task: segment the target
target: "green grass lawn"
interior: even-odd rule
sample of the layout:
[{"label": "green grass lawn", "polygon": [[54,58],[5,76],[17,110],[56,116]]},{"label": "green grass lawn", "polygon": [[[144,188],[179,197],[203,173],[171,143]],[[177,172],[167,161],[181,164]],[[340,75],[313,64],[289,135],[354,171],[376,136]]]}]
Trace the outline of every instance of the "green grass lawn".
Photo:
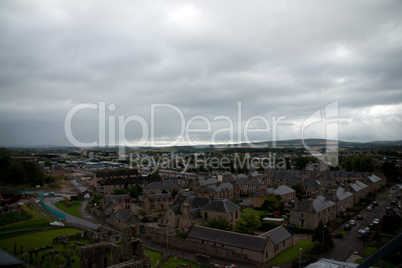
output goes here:
[{"label": "green grass lawn", "polygon": [[[168,265],[163,264],[163,267],[172,268],[174,268],[180,265],[180,263],[185,263],[189,265],[192,264],[193,267],[197,267],[198,264],[195,263],[178,257],[176,262],[174,261],[174,257],[170,256],[168,261]],[[156,267],[156,263],[159,259],[159,262],[161,262],[161,252],[146,248],[145,247],[145,251],[150,258],[152,267]],[[208,267],[206,266],[200,266],[203,267]]]},{"label": "green grass lawn", "polygon": [[299,256],[299,249],[302,248],[302,252],[306,251],[308,249],[313,245],[313,241],[304,240],[306,241],[301,241],[295,245],[287,249],[280,253],[270,260],[265,263],[273,265],[282,264],[292,261],[295,258]]},{"label": "green grass lawn", "polygon": [[[42,246],[52,245],[54,247],[50,249],[39,250],[37,255],[32,253],[32,258],[30,258],[29,249],[24,243],[23,249],[24,252],[21,255],[20,247],[17,243],[16,251],[17,251],[16,257],[20,258],[33,267],[36,264],[41,264],[45,267],[57,267],[61,265],[66,265],[66,259],[62,253],[64,251],[69,253],[70,255],[71,266],[68,267],[76,268],[80,268],[80,260],[79,255],[80,247],[77,245],[75,245],[75,241],[78,241],[86,245],[90,240],[86,237],[80,239],[68,242],[68,246],[60,243],[56,244],[52,244],[52,241],[49,242],[49,238],[53,239],[55,237],[61,235],[65,235],[74,234],[78,232],[84,232],[78,229],[68,228],[70,229],[65,229],[61,229],[44,232],[36,233],[35,236],[30,235],[26,235],[15,237],[14,240],[18,238],[18,241],[30,242],[34,239],[43,243],[43,244],[30,245],[39,248]],[[52,255],[49,254],[49,250],[56,250],[54,249],[60,250],[60,253],[54,255],[53,254],[54,258],[52,262],[51,258]],[[14,243],[15,242],[11,241],[11,248],[7,250],[13,254],[14,252]],[[7,241],[8,240],[4,239],[0,241],[0,247],[3,247]],[[56,257],[59,258],[59,264],[56,263]],[[36,236],[40,233],[40,237]],[[46,239],[42,239],[42,237],[46,237]]]},{"label": "green grass lawn", "polygon": [[49,223],[55,220],[43,213],[39,210],[32,204],[31,204],[27,206],[25,205],[21,207],[25,213],[26,213],[31,216],[31,218],[25,221],[18,223],[11,224],[5,225],[0,227],[0,239],[13,235],[12,233],[8,233],[4,234],[4,232],[7,232],[16,231],[17,233],[27,229],[34,228],[40,228],[49,227]]},{"label": "green grass lawn", "polygon": [[363,252],[365,255],[370,256],[374,254],[377,250],[377,247],[371,247],[367,246],[363,251]]},{"label": "green grass lawn", "polygon": [[79,214],[78,209],[79,206],[82,201],[80,200],[71,201],[67,200],[63,200],[63,201],[56,202],[55,205],[58,208],[64,211],[69,214],[70,214],[79,218],[82,218],[81,214]]},{"label": "green grass lawn", "polygon": [[39,248],[41,246],[51,245],[53,238],[62,235],[67,236],[65,235],[70,235],[75,234],[79,232],[85,232],[79,229],[71,228],[60,228],[62,229],[57,229],[29,234],[2,239],[0,241],[0,248],[5,249],[11,253],[13,253],[15,243],[18,250],[19,251],[21,244],[23,247],[23,251],[26,252],[31,249],[35,248]]},{"label": "green grass lawn", "polygon": [[254,214],[260,217],[265,217],[266,213],[265,211],[252,209],[246,208],[242,210],[243,213],[252,214]]}]

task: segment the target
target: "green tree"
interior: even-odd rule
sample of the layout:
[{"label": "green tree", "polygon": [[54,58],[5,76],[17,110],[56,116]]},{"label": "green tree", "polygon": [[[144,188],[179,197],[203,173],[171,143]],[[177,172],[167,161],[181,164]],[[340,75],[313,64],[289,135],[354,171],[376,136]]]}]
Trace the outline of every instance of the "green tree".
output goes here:
[{"label": "green tree", "polygon": [[299,200],[301,200],[303,195],[305,194],[305,189],[302,183],[301,182],[297,183],[298,184],[292,186],[291,188],[296,191],[296,195]]},{"label": "green tree", "polygon": [[252,214],[242,214],[240,218],[236,220],[235,228],[234,228],[236,232],[248,234],[254,234],[254,231],[261,226],[261,222],[260,218],[256,215]]},{"label": "green tree", "polygon": [[139,184],[136,184],[132,187],[131,188],[129,192],[130,192],[130,196],[133,198],[138,198],[138,196],[142,194],[143,189],[142,188]]},{"label": "green tree", "polygon": [[333,242],[332,237],[330,233],[328,228],[326,227],[322,221],[320,221],[317,228],[315,228],[312,238],[312,241],[317,241],[322,244],[324,244],[325,248],[328,248],[333,246]]},{"label": "green tree", "polygon": [[222,217],[216,217],[218,218],[213,218],[207,221],[205,226],[207,227],[224,230],[231,230],[231,225],[230,227],[229,221]]},{"label": "green tree", "polygon": [[116,195],[121,195],[129,193],[126,191],[128,190],[122,189],[117,189],[117,188],[113,190],[113,194]]},{"label": "green tree", "polygon": [[281,206],[281,197],[282,196],[271,193],[265,198],[261,206],[261,209],[268,212],[279,210],[280,210]]},{"label": "green tree", "polygon": [[173,189],[171,192],[172,199],[174,199],[177,194],[178,194],[178,190],[177,189]]}]

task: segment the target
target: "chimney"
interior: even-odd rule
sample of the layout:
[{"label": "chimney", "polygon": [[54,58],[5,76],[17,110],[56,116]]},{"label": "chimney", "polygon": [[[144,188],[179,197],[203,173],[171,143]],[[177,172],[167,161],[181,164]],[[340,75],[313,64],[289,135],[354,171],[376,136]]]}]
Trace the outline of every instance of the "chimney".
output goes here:
[{"label": "chimney", "polygon": [[337,200],[337,193],[336,195],[337,192],[334,188],[332,191],[332,201],[336,202]]},{"label": "chimney", "polygon": [[309,212],[313,212],[313,200],[311,197],[309,200],[308,198],[309,205],[308,206]]}]

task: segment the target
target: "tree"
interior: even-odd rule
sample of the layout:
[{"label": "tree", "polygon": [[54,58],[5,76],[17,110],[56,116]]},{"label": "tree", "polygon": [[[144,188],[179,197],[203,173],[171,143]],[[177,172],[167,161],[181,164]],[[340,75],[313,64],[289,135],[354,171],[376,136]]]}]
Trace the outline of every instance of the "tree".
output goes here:
[{"label": "tree", "polygon": [[299,200],[301,200],[303,195],[304,195],[305,191],[305,189],[301,182],[297,183],[297,184],[292,186],[291,188],[296,191],[296,195]]},{"label": "tree", "polygon": [[172,189],[171,194],[173,200],[178,193],[178,190],[176,189]]},{"label": "tree", "polygon": [[388,179],[394,180],[398,178],[401,174],[396,166],[394,161],[390,162],[387,161],[382,164],[382,170],[384,174],[387,178]]},{"label": "tree", "polygon": [[231,225],[230,227],[229,221],[222,217],[216,217],[218,218],[213,218],[207,221],[205,226],[207,227],[224,230],[231,230]]},{"label": "tree", "polygon": [[261,222],[258,216],[253,214],[242,214],[240,218],[236,220],[235,229],[236,232],[248,234],[254,234],[254,230],[255,230],[261,226]]},{"label": "tree", "polygon": [[123,189],[117,189],[117,188],[113,190],[113,194],[116,195],[120,195],[127,194],[127,190]]},{"label": "tree", "polygon": [[131,186],[130,192],[130,196],[133,198],[138,198],[138,196],[142,194],[143,189],[142,188],[139,184],[135,184],[132,188]]},{"label": "tree", "polygon": [[281,197],[282,196],[271,193],[265,198],[261,206],[261,209],[268,212],[279,210],[280,210],[281,206]]},{"label": "tree", "polygon": [[324,244],[325,247],[328,248],[333,246],[333,242],[332,237],[327,227],[323,227],[325,226],[323,222],[321,221],[320,221],[317,228],[315,228],[314,233],[312,237],[312,241],[318,241],[319,243]]}]

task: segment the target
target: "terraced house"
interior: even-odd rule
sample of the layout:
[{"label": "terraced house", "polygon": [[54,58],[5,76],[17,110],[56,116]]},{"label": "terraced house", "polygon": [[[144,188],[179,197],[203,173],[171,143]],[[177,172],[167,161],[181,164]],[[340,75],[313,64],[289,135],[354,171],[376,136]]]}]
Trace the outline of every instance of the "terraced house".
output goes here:
[{"label": "terraced house", "polygon": [[336,204],[332,201],[328,199],[321,195],[319,195],[315,198],[303,200],[300,204],[296,201],[294,209],[291,210],[290,215],[290,223],[300,227],[304,227],[313,229],[317,227],[319,222],[322,221],[325,223],[336,218]]}]

